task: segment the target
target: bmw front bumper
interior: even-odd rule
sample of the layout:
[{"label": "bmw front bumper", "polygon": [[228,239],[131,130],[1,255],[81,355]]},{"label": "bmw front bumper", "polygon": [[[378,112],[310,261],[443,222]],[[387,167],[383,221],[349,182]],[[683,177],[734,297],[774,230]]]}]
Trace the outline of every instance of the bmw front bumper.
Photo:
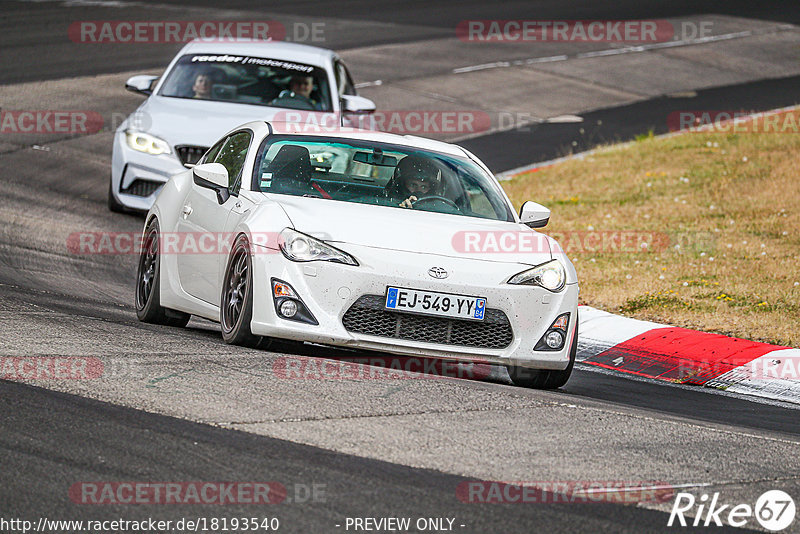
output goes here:
[{"label": "bmw front bumper", "polygon": [[173,175],[186,170],[179,160],[175,152],[168,154],[154,155],[134,150],[127,145],[125,131],[118,130],[114,137],[112,155],[111,193],[120,204],[132,209],[146,211],[150,209],[161,188]]}]

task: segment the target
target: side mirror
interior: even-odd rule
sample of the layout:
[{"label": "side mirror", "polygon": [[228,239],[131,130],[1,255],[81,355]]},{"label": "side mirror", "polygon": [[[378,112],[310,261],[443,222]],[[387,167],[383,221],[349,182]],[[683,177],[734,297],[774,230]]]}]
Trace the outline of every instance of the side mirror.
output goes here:
[{"label": "side mirror", "polygon": [[195,184],[201,187],[216,191],[218,203],[222,204],[227,201],[230,196],[229,187],[229,178],[227,170],[221,163],[205,163],[193,166],[193,179]]},{"label": "side mirror", "polygon": [[548,224],[551,213],[550,209],[535,202],[527,201],[521,206],[519,216],[521,222],[531,228],[540,228],[545,226]]},{"label": "side mirror", "polygon": [[125,86],[126,90],[148,96],[152,94],[154,83],[158,80],[158,76],[146,75],[138,75],[130,78],[126,81]]},{"label": "side mirror", "polygon": [[343,112],[348,113],[367,114],[375,112],[376,106],[374,102],[366,98],[355,95],[341,95],[341,108]]}]

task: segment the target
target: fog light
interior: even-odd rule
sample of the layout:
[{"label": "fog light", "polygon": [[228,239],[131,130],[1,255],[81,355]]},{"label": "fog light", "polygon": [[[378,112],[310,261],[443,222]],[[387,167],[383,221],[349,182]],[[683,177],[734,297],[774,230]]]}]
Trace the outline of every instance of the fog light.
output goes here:
[{"label": "fog light", "polygon": [[552,349],[556,349],[561,347],[564,342],[564,338],[563,334],[559,331],[549,331],[545,337],[545,341],[548,347]]},{"label": "fog light", "polygon": [[298,307],[295,301],[291,300],[286,300],[280,304],[280,312],[284,317],[291,318],[297,313]]},{"label": "fog light", "polygon": [[562,349],[566,341],[567,332],[569,324],[570,313],[564,313],[559,315],[539,340],[534,348],[535,351],[557,351]]},{"label": "fog light", "polygon": [[278,279],[272,278],[271,282],[273,294],[273,299],[276,316],[285,319],[313,325],[319,325],[318,322],[294,289],[289,284]]}]

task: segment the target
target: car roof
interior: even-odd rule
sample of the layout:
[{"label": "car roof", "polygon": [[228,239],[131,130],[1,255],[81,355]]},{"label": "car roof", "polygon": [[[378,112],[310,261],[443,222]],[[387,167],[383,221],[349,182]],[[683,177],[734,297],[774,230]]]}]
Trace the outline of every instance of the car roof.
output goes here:
[{"label": "car roof", "polygon": [[242,40],[227,42],[213,42],[196,39],[184,46],[179,55],[191,53],[216,54],[229,54],[244,55],[291,61],[318,66],[326,66],[329,60],[337,56],[332,50],[301,44],[275,41],[253,40]]},{"label": "car roof", "polygon": [[[344,127],[340,128],[313,127],[304,128],[296,123],[279,121],[256,121],[241,126],[270,124],[273,132],[280,135],[290,135],[363,140],[397,145],[414,148],[436,151],[442,153],[463,157],[468,157],[464,150],[457,145],[412,135],[402,135],[372,130]],[[253,128],[257,131],[261,128]]]}]

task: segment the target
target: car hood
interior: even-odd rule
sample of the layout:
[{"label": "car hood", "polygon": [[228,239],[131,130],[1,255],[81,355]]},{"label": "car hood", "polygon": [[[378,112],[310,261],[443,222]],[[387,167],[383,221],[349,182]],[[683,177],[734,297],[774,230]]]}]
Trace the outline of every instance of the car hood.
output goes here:
[{"label": "car hood", "polygon": [[227,132],[244,123],[256,120],[272,120],[277,113],[287,110],[265,106],[203,100],[153,96],[144,102],[137,111],[126,120],[122,128],[132,127],[166,140],[171,145],[189,145],[209,147],[218,140]]},{"label": "car hood", "polygon": [[395,250],[508,263],[537,265],[552,259],[550,243],[547,237],[519,223],[495,221],[471,217],[443,214],[406,209],[343,202],[316,198],[296,197],[285,195],[267,195],[280,204],[296,230],[315,236],[327,242],[359,245],[378,249]]}]

